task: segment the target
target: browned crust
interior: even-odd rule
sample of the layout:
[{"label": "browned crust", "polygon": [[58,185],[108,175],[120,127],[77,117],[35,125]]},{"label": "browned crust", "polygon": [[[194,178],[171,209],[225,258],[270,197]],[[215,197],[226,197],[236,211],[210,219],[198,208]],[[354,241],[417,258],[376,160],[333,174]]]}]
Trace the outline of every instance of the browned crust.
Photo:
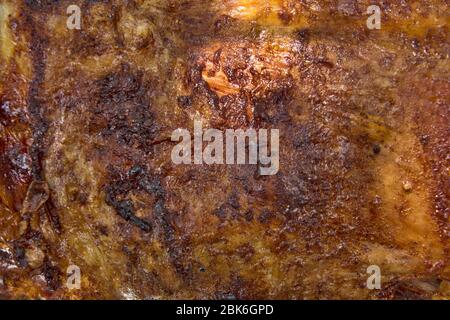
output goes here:
[{"label": "browned crust", "polygon": [[[0,54],[0,298],[144,298],[341,299],[425,299],[449,297],[448,160],[449,149],[448,8],[446,1],[425,1],[400,4],[396,1],[383,1],[383,30],[367,31],[364,13],[369,2],[341,1],[276,1],[263,10],[242,1],[245,10],[235,11],[236,1],[150,1],[2,1],[0,5],[8,5],[14,13],[7,20],[8,31],[15,44],[12,57]],[[175,166],[170,159],[170,133],[177,128],[191,128],[195,115],[201,115],[207,127],[220,128],[278,128],[281,133],[281,171],[275,176],[258,176],[257,166]],[[79,32],[65,29],[65,8],[74,2],[81,6],[84,26]],[[379,264],[383,273],[383,290],[370,292],[365,286],[367,266]],[[66,267],[74,263],[82,270],[82,290],[71,291],[65,287]],[[413,185],[412,190],[402,188],[405,181]]]}]

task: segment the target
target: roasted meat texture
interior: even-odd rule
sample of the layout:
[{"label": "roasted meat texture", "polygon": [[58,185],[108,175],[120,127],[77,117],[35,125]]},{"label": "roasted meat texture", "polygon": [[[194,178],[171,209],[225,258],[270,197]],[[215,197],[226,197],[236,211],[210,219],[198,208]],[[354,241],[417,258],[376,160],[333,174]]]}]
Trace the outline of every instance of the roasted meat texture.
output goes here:
[{"label": "roasted meat texture", "polygon": [[[449,125],[450,79],[449,5],[447,0],[406,1],[306,0],[149,0],[106,1],[0,0],[0,298],[13,299],[444,299],[450,298],[449,233]],[[229,129],[280,129],[280,170],[275,176],[259,176],[258,165],[175,165],[171,159],[173,129],[191,129],[199,116],[205,128]],[[382,18],[381,30],[369,30],[366,25],[368,5],[379,4]],[[382,275],[380,291],[367,289],[368,266],[379,265]],[[67,8],[75,3],[81,10],[81,30],[67,28]],[[81,270],[81,288],[67,287],[67,268],[74,264]]]}]

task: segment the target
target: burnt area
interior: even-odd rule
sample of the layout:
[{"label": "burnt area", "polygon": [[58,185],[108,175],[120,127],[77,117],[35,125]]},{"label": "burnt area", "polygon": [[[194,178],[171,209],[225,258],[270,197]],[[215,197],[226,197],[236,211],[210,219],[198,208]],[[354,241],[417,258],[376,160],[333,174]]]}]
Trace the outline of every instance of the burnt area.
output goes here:
[{"label": "burnt area", "polygon": [[53,264],[48,258],[46,258],[42,267],[42,272],[47,283],[47,286],[52,290],[56,290],[61,287],[61,282],[60,280],[61,272],[58,267]]},{"label": "burnt area", "polygon": [[32,159],[32,175],[35,180],[43,180],[42,169],[42,160],[45,154],[46,148],[45,139],[46,133],[49,127],[48,121],[45,117],[45,109],[40,98],[41,85],[43,84],[45,78],[46,62],[46,56],[45,51],[48,45],[48,40],[45,34],[31,16],[27,16],[26,19],[31,31],[31,39],[30,46],[33,69],[34,69],[33,78],[29,87],[28,98],[28,110],[32,120],[31,122],[33,141],[30,152],[30,155]]},{"label": "burnt area", "polygon": [[127,221],[128,221],[145,232],[150,232],[152,228],[150,223],[136,216],[133,204],[131,200],[117,200],[111,196],[112,193],[110,188],[105,191],[107,192],[106,203],[111,206],[116,210],[117,214]]},{"label": "burnt area", "polygon": [[93,134],[100,133],[103,138],[112,138],[120,145],[130,147],[141,150],[146,153],[150,153],[153,149],[153,143],[159,128],[155,120],[154,115],[151,109],[150,95],[153,90],[151,83],[144,79],[143,72],[132,70],[129,64],[122,64],[119,70],[110,73],[104,77],[94,82],[94,86],[97,92],[95,106],[90,112],[89,129]]},{"label": "burnt area", "polygon": [[[152,232],[155,236],[159,237],[166,246],[171,263],[179,275],[186,281],[190,281],[194,270],[191,262],[187,259],[189,248],[189,241],[184,237],[180,238],[175,227],[174,228],[176,215],[168,210],[165,205],[166,191],[163,185],[161,176],[152,173],[146,166],[139,164],[135,164],[126,170],[109,167],[110,177],[110,182],[105,186],[106,198],[106,203],[114,208],[117,214],[121,217],[146,233]],[[131,194],[135,194],[143,195],[145,198],[153,200],[146,204],[152,207],[151,221],[137,217],[135,205],[130,198]]]},{"label": "burnt area", "polygon": [[36,11],[48,10],[61,2],[60,0],[24,0],[24,4],[30,9]]},{"label": "burnt area", "polygon": [[153,229],[151,223],[143,219],[136,216],[135,212],[135,208],[132,201],[128,197],[131,192],[144,192],[152,196],[156,202],[163,198],[165,193],[161,182],[161,178],[154,175],[150,175],[145,167],[140,165],[135,165],[129,169],[127,173],[120,172],[118,169],[110,168],[111,178],[111,182],[105,187],[106,197],[106,203],[114,208],[119,216],[136,226],[145,232],[149,232]]}]

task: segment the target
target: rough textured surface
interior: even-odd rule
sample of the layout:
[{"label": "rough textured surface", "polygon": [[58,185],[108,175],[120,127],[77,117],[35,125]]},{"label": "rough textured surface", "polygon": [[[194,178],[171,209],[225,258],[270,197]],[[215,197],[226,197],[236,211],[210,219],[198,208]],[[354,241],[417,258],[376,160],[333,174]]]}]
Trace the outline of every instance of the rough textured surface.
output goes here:
[{"label": "rough textured surface", "polygon": [[[0,0],[0,298],[96,299],[124,298],[363,299],[449,298],[449,148],[449,1],[259,0],[154,0],[100,1]],[[257,166],[178,166],[172,165],[170,133],[177,128],[192,128],[195,115],[202,116],[206,128],[280,128],[280,172],[274,176],[258,176]],[[379,4],[382,10],[382,30],[369,31],[366,26],[368,5]],[[82,10],[82,30],[66,29],[67,7],[75,2]],[[368,291],[366,267],[379,264],[382,272],[382,290]],[[82,289],[66,289],[66,268],[73,263],[81,268]]]}]

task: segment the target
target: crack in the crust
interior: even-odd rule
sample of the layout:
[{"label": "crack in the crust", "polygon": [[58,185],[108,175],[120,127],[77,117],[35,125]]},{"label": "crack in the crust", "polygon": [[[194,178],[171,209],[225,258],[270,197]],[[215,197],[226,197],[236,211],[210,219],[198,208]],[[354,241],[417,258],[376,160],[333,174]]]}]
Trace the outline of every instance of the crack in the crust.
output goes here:
[{"label": "crack in the crust", "polygon": [[[114,186],[111,185],[106,188],[106,204],[114,208],[117,214],[125,220],[129,222],[137,227],[143,231],[148,233],[152,231],[152,227],[150,223],[143,219],[136,216],[134,207],[132,201],[128,199],[122,200],[117,200],[117,190],[115,190]],[[144,179],[141,179],[140,185],[148,192],[152,191],[158,188],[158,186],[152,186],[151,183]],[[130,170],[132,176],[139,175],[142,169],[139,166],[139,169],[134,169]],[[156,193],[157,197],[160,193]]]},{"label": "crack in the crust", "polygon": [[135,215],[134,210],[133,204],[131,200],[127,200],[119,201],[115,200],[108,192],[107,194],[106,203],[114,208],[120,217],[121,216],[124,220],[128,221],[139,228],[145,232],[150,232],[152,229],[150,223],[140,218]]},{"label": "crack in the crust", "polygon": [[[35,72],[29,88],[28,97],[28,107],[30,115],[34,120],[32,125],[33,139],[30,155],[32,160],[32,175],[35,181],[46,181],[43,172],[42,161],[45,151],[45,137],[49,127],[48,123],[43,114],[42,104],[39,100],[39,93],[41,86],[45,79],[46,63],[45,49],[48,44],[48,40],[40,29],[38,32],[36,24],[31,16],[25,17],[31,28],[31,41],[30,48],[32,59],[32,65]],[[60,234],[62,229],[59,217],[50,196],[43,207],[56,234]]]},{"label": "crack in the crust", "polygon": [[29,88],[28,99],[28,107],[31,117],[34,118],[32,129],[33,133],[33,141],[31,149],[32,167],[32,172],[34,179],[42,181],[42,161],[44,145],[43,144],[45,135],[48,129],[48,125],[42,114],[41,104],[38,97],[41,84],[42,84],[45,77],[45,60],[44,47],[46,44],[46,39],[41,35],[43,34],[37,32],[36,27],[32,18],[28,17],[32,30],[32,38],[30,47],[32,54],[32,64],[35,72]]}]

